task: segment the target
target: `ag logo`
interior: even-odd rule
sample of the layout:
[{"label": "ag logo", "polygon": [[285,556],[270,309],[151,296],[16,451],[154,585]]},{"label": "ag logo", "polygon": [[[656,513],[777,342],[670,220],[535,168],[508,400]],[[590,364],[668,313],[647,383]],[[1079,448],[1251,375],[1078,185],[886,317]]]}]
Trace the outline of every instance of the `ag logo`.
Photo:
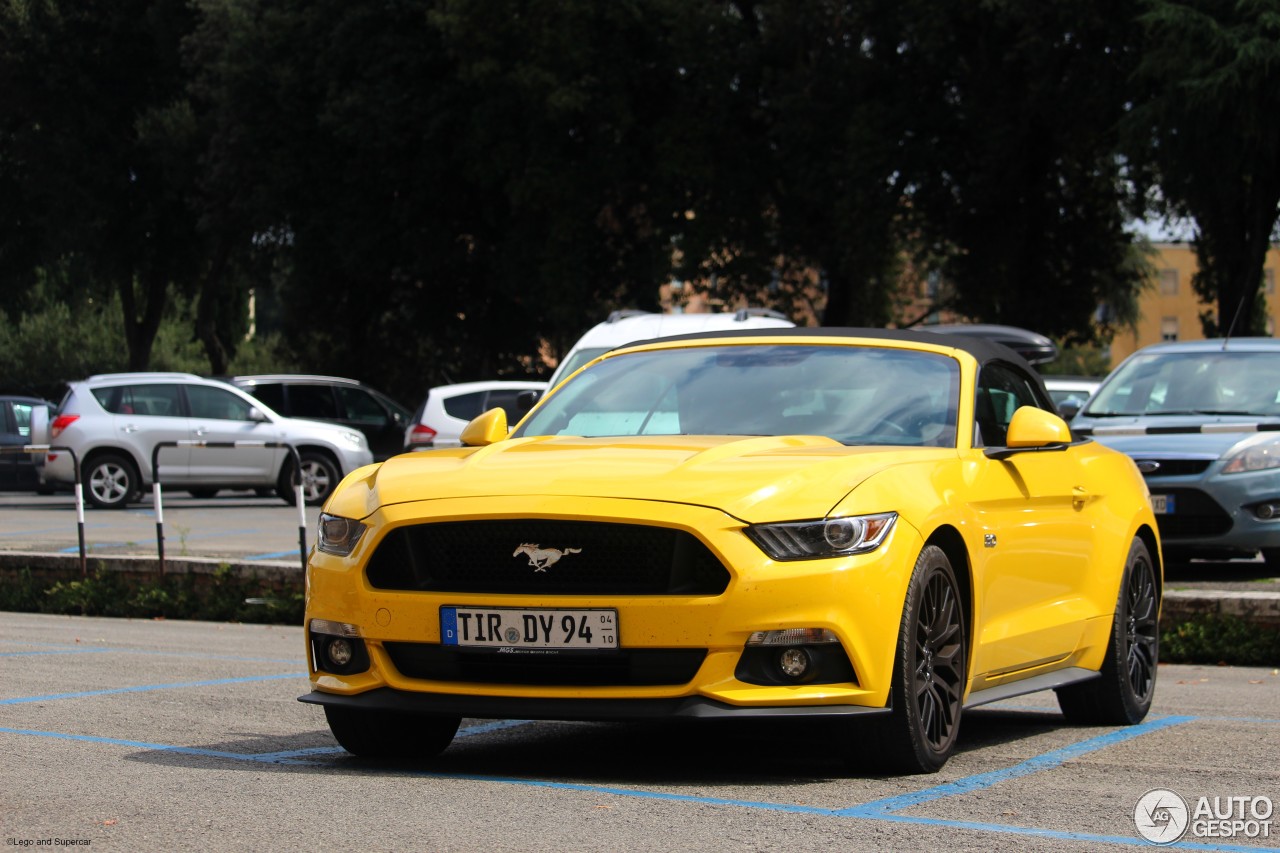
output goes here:
[{"label": "ag logo", "polygon": [[1176,842],[1186,833],[1189,822],[1189,811],[1186,803],[1179,794],[1166,789],[1154,789],[1143,795],[1136,804],[1134,812],[1134,820],[1136,828],[1145,839],[1153,843],[1162,845]]},{"label": "ag logo", "polygon": [[520,545],[513,553],[513,558],[523,553],[528,557],[529,563],[536,572],[545,572],[547,568],[559,561],[563,556],[581,553],[581,548],[568,548],[561,550],[552,548],[544,549],[537,544],[524,543]]}]

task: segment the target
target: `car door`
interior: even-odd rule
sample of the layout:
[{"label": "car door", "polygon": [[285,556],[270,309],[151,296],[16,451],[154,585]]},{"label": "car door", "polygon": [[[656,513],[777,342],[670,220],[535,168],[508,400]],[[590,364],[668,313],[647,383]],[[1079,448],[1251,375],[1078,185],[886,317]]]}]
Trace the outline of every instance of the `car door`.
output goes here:
[{"label": "car door", "polygon": [[[15,419],[14,410],[15,403],[4,399],[0,404],[0,448],[13,449],[19,448],[29,443],[25,437],[19,433]],[[24,462],[28,462],[24,454],[13,452],[0,453],[0,489],[15,489],[23,486],[22,477]]]},{"label": "car door", "polygon": [[[138,460],[144,481],[153,481],[156,477],[164,485],[187,482],[190,449],[184,445],[162,447],[157,451],[157,445],[185,441],[192,436],[180,385],[175,383],[135,383],[94,389],[92,393],[105,410],[112,414],[112,423],[116,441],[122,447],[129,448]],[[157,470],[152,471],[153,460]]]},{"label": "car door", "polygon": [[981,682],[1032,667],[1060,662],[1076,650],[1083,636],[1084,622],[1097,610],[1086,594],[1098,503],[1089,498],[1093,492],[1080,443],[1046,451],[1015,453],[1004,458],[988,458],[982,448],[1003,446],[1014,411],[1027,404],[1053,412],[1052,404],[1034,389],[1036,381],[1015,366],[997,362],[985,365],[980,374],[975,404],[979,443],[970,462],[972,505],[981,541],[975,576],[978,633],[971,672]]},{"label": "car door", "polygon": [[[214,443],[257,442],[273,443],[281,441],[278,428],[272,423],[255,420],[250,414],[256,409],[252,401],[228,389],[208,385],[188,384],[184,386],[191,412],[192,438]],[[232,447],[193,447],[190,459],[190,484],[206,484],[273,485],[286,450],[253,445]]]}]

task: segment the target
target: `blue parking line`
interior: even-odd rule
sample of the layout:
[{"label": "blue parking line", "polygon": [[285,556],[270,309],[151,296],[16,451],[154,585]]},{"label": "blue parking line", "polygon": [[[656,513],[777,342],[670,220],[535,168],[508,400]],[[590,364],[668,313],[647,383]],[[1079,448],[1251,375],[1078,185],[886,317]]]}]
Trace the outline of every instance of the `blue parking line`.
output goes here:
[{"label": "blue parking line", "polygon": [[304,679],[309,676],[306,672],[261,676],[257,676],[168,684],[146,685],[80,692],[29,697],[20,697],[8,699],[0,699],[0,706],[15,705],[69,699],[87,698],[101,696],[155,691],[156,690],[176,689],[248,683],[288,679]]},{"label": "blue parking line", "polygon": [[875,801],[844,810],[848,816],[882,816],[934,800],[964,794],[991,787],[1002,782],[1054,768],[1071,759],[1162,729],[1190,722],[1197,718],[1189,716],[1170,716],[1141,723],[1039,755],[1011,767],[967,777],[920,791]]},{"label": "blue parking line", "polygon": [[296,550],[251,555],[247,555],[240,558],[249,561],[277,559],[299,556],[299,552]]}]

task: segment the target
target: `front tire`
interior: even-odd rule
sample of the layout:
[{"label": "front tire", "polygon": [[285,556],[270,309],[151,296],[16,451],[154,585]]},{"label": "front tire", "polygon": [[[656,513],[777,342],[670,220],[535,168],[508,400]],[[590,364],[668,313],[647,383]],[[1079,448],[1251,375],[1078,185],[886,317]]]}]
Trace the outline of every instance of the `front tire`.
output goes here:
[{"label": "front tire", "polygon": [[881,772],[914,774],[938,772],[954,751],[958,736],[967,671],[966,609],[949,559],[941,548],[928,544],[916,560],[903,609],[890,694],[891,714],[879,723],[870,739],[854,748],[864,753],[850,757]]},{"label": "front tire", "polygon": [[428,716],[324,705],[324,710],[329,727],[334,737],[345,750],[359,757],[384,759],[397,758],[424,760],[435,758],[447,748],[456,734],[462,718],[451,716]]},{"label": "front tire", "polygon": [[95,507],[103,509],[123,509],[140,491],[141,486],[138,472],[131,459],[118,453],[101,453],[90,458],[82,465],[82,480],[88,500]]},{"label": "front tire", "polygon": [[1148,713],[1153,699],[1157,676],[1159,633],[1159,591],[1156,581],[1154,564],[1145,543],[1135,536],[1129,551],[1115,611],[1110,639],[1099,678],[1057,689],[1058,703],[1069,722],[1105,725],[1131,725],[1140,722]]},{"label": "front tire", "polygon": [[[299,454],[301,463],[303,500],[306,506],[321,506],[336,487],[341,478],[340,473],[335,463],[325,454],[315,451],[304,451]],[[295,469],[291,463],[286,465],[277,487],[277,495],[288,505],[296,505]]]}]

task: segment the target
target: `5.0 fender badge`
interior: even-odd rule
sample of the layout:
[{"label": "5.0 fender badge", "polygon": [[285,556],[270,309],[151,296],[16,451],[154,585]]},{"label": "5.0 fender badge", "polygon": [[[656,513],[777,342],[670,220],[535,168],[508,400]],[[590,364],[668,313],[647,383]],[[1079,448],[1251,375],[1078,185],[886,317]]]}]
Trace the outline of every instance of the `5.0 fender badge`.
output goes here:
[{"label": "5.0 fender badge", "polygon": [[537,544],[524,543],[517,547],[512,556],[515,557],[523,553],[528,557],[529,563],[536,572],[545,572],[547,568],[559,561],[562,557],[573,554],[578,554],[582,552],[582,548],[567,548],[562,550],[553,548],[543,549]]}]

